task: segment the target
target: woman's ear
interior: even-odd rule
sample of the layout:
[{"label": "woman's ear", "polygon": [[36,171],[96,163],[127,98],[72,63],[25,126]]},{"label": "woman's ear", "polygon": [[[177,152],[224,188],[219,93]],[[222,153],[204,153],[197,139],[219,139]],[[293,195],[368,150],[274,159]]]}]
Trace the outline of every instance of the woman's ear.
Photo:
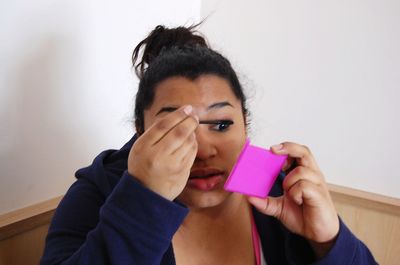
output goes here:
[{"label": "woman's ear", "polygon": [[250,115],[243,113],[243,117],[245,129],[245,134],[247,138],[249,133],[249,129],[250,123],[248,117]]}]

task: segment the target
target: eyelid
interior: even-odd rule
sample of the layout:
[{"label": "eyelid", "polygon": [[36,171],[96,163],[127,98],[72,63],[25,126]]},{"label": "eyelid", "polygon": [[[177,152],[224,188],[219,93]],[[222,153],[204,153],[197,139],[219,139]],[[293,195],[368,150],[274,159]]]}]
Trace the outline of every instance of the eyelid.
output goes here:
[{"label": "eyelid", "polygon": [[235,123],[231,120],[225,119],[221,119],[223,120],[203,120],[198,123],[201,124],[212,124],[217,125],[223,123],[230,125],[234,124]]},{"label": "eyelid", "polygon": [[229,129],[234,122],[231,120],[218,120],[214,121],[211,121],[207,123],[210,124],[210,129],[214,131],[219,132],[221,133],[226,131],[229,130]]}]

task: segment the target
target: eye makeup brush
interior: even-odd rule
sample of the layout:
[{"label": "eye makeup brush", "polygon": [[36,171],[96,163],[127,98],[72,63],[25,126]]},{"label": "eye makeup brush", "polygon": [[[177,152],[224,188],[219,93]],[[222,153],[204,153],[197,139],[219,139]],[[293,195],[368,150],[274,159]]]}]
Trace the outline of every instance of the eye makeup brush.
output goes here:
[{"label": "eye makeup brush", "polygon": [[221,124],[232,125],[234,122],[231,120],[202,120],[204,121],[199,121],[199,124],[216,124],[214,125]]}]

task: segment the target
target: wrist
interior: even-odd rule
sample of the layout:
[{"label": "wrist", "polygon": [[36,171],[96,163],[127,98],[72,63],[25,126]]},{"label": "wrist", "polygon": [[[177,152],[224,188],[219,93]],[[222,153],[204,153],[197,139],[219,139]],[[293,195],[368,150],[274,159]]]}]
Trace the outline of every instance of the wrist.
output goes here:
[{"label": "wrist", "polygon": [[319,259],[320,259],[327,255],[330,250],[331,250],[335,243],[337,238],[337,234],[332,240],[325,242],[321,242],[309,241],[310,244],[312,249],[313,249],[314,253],[318,260]]},{"label": "wrist", "polygon": [[166,187],[161,186],[160,183],[155,183],[148,181],[150,178],[145,179],[140,177],[142,175],[146,175],[144,174],[139,174],[131,172],[130,171],[128,168],[128,173],[130,176],[130,177],[134,179],[140,184],[144,187],[162,197],[170,201],[172,201],[176,198],[169,192],[170,190],[166,189]]}]

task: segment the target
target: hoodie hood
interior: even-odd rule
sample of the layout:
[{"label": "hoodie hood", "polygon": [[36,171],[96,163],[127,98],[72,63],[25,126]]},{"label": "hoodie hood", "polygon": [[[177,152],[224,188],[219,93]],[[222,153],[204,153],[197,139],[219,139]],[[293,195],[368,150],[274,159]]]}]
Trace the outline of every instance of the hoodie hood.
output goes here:
[{"label": "hoodie hood", "polygon": [[97,186],[100,192],[106,197],[111,193],[113,189],[120,179],[123,174],[127,169],[127,162],[129,153],[132,146],[138,137],[137,137],[136,133],[121,149],[117,150],[110,149],[102,152],[96,157],[90,166],[83,168],[79,169],[75,174],[77,179],[84,179],[88,181]]}]

